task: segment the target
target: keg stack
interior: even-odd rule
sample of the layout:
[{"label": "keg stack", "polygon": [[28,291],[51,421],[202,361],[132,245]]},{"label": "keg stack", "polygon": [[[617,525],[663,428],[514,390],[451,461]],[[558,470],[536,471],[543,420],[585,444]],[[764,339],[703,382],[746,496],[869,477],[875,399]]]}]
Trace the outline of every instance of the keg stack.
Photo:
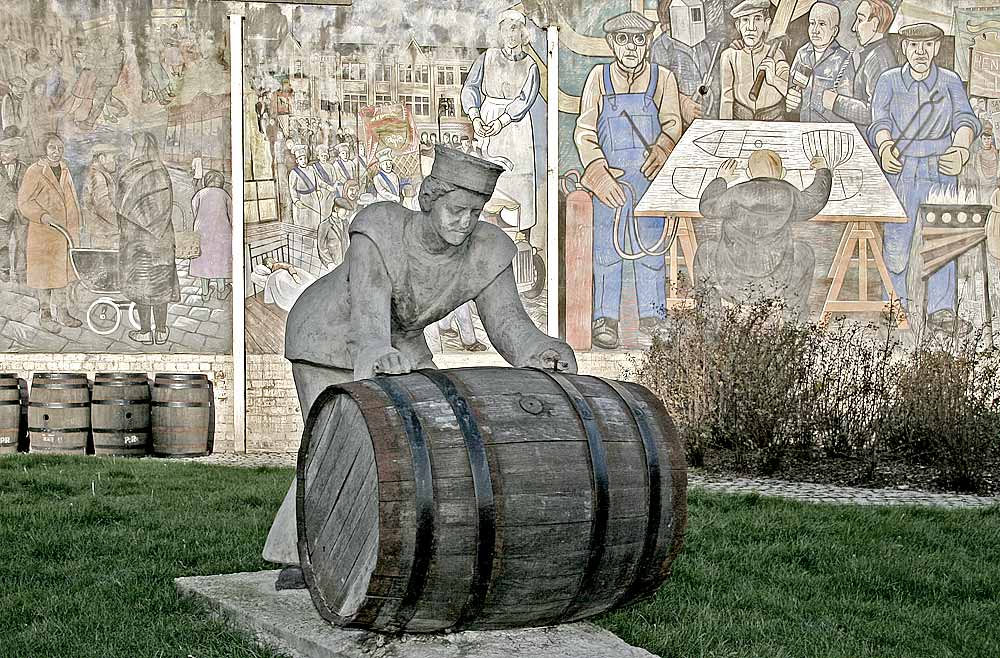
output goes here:
[{"label": "keg stack", "polygon": [[212,385],[207,375],[198,373],[157,373],[151,387],[146,373],[109,372],[96,374],[92,384],[85,373],[38,372],[32,376],[30,388],[13,373],[0,373],[0,455],[25,451],[38,454],[54,454],[141,457],[151,453],[163,457],[187,457],[210,454],[214,410]]}]

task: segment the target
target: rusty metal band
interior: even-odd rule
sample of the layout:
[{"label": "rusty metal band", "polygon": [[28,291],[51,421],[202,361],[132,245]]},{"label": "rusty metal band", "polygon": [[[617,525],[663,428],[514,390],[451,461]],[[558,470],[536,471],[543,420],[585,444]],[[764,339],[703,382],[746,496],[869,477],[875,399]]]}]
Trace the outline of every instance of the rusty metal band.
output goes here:
[{"label": "rusty metal band", "polygon": [[643,594],[643,576],[660,571],[655,563],[655,555],[659,533],[662,504],[661,491],[661,475],[656,434],[649,423],[647,414],[643,411],[636,397],[619,382],[606,379],[602,380],[615,392],[630,411],[641,439],[646,463],[646,474],[649,499],[646,529],[643,545],[632,582],[627,590],[618,600],[622,602]]},{"label": "rusty metal band", "polygon": [[211,407],[211,403],[207,402],[190,402],[154,401],[150,403],[154,407],[183,408]]},{"label": "rusty metal band", "polygon": [[91,402],[43,402],[29,401],[28,406],[34,408],[62,409],[77,408],[87,408],[91,406]]},{"label": "rusty metal band", "polygon": [[28,427],[28,431],[33,433],[50,434],[69,434],[86,433],[90,431],[89,427],[50,428],[36,427]]},{"label": "rusty metal band", "polygon": [[148,399],[112,399],[96,399],[92,400],[92,405],[104,405],[127,406],[142,406],[150,403]]},{"label": "rusty metal band", "polygon": [[149,433],[150,427],[146,426],[146,427],[124,429],[122,428],[92,428],[92,432],[96,434],[144,434]]},{"label": "rusty metal band", "polygon": [[469,597],[452,628],[460,628],[477,618],[483,609],[492,579],[496,538],[496,508],[491,473],[484,441],[477,422],[464,396],[460,394],[454,381],[443,372],[436,370],[420,370],[422,374],[438,387],[451,407],[462,432],[469,459],[478,513],[476,553]]},{"label": "rusty metal band", "polygon": [[575,409],[587,436],[592,480],[592,504],[591,531],[588,557],[579,587],[563,617],[570,617],[586,605],[597,584],[596,576],[604,557],[609,518],[610,497],[608,467],[601,431],[592,408],[578,388],[566,375],[549,370],[540,370],[560,387]]},{"label": "rusty metal band", "polygon": [[401,600],[394,619],[394,625],[403,628],[413,617],[425,586],[433,551],[434,539],[435,506],[430,451],[423,429],[410,401],[402,389],[393,382],[391,377],[380,376],[371,380],[389,397],[402,421],[409,444],[411,455],[414,480],[414,501],[416,513],[414,555],[406,590]]},{"label": "rusty metal band", "polygon": [[15,400],[0,400],[0,406],[7,406],[20,405],[21,401],[19,399]]}]

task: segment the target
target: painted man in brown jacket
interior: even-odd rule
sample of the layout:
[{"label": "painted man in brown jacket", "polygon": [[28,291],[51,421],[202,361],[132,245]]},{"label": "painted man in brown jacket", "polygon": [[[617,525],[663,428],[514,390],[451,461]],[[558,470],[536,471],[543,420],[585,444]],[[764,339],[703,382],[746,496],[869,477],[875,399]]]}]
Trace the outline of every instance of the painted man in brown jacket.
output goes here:
[{"label": "painted man in brown jacket", "polygon": [[82,322],[69,313],[66,287],[77,278],[69,259],[69,241],[54,225],[64,230],[74,242],[79,242],[80,212],[74,185],[67,163],[63,160],[64,144],[60,137],[54,134],[45,139],[45,155],[27,169],[18,196],[18,208],[28,223],[27,248],[27,285],[37,291],[40,309],[39,327],[53,333],[59,333],[62,327],[80,327]]}]

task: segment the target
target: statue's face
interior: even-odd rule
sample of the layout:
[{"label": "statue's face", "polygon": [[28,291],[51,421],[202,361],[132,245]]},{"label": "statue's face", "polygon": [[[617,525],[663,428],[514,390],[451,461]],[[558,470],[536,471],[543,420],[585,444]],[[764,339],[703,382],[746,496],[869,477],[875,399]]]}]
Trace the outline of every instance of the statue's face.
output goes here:
[{"label": "statue's face", "polygon": [[436,232],[444,241],[453,246],[458,246],[465,242],[474,230],[486,203],[490,197],[467,190],[459,189],[448,193],[439,198],[433,205],[429,214]]},{"label": "statue's face", "polygon": [[12,148],[4,146],[6,147],[0,147],[0,163],[5,165],[10,164],[16,161],[17,157],[17,150]]}]

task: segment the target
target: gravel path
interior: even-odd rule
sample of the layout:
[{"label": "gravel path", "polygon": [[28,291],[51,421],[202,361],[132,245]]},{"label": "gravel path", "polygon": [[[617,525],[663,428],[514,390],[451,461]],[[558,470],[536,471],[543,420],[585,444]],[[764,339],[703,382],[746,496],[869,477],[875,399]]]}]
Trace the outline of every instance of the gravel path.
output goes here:
[{"label": "gravel path", "polygon": [[[818,503],[891,506],[908,505],[934,506],[952,508],[977,508],[1000,505],[1000,497],[992,497],[944,493],[936,493],[903,488],[887,489],[870,489],[757,478],[723,478],[715,476],[689,475],[689,486],[717,492],[755,494]],[[295,467],[297,455],[293,453],[255,453],[245,454],[222,453],[203,457],[175,460],[235,467]]]}]

